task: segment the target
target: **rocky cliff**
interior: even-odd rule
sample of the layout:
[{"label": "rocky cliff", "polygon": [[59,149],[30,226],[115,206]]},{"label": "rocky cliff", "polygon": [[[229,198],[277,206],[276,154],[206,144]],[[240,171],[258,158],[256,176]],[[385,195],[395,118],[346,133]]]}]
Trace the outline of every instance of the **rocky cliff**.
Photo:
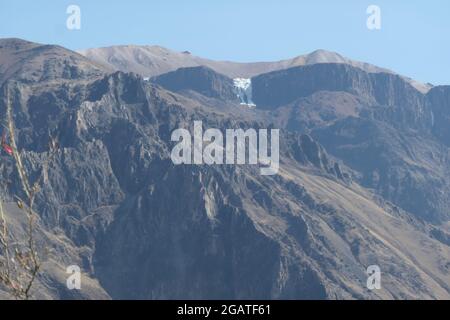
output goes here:
[{"label": "rocky cliff", "polygon": [[[319,91],[310,90],[307,97],[298,84],[308,85],[304,79],[289,78],[283,86],[292,88],[285,105],[276,102],[277,94],[258,95],[262,108],[242,108],[228,90],[230,79],[203,68],[186,70],[164,76],[164,88],[137,75],[120,72],[98,75],[94,63],[81,77],[41,80],[32,83],[17,77],[3,85],[9,87],[20,148],[29,176],[37,177],[48,154],[49,135],[59,140],[59,149],[51,161],[36,202],[40,220],[37,232],[46,267],[34,292],[41,298],[115,298],[154,299],[193,298],[263,299],[448,298],[450,294],[450,248],[446,239],[449,233],[442,223],[447,221],[444,171],[448,169],[444,145],[439,143],[432,130],[413,126],[395,126],[395,119],[385,121],[368,110],[382,106],[408,108],[407,103],[412,103],[412,114],[425,97],[398,80],[373,77],[356,70],[330,65],[329,77],[319,76],[314,82]],[[192,129],[193,121],[202,121],[204,128],[280,128],[280,172],[275,176],[261,176],[258,165],[174,165],[170,158],[171,132],[178,128]],[[2,180],[12,181],[5,198],[10,204],[7,210],[19,238],[23,222],[13,220],[19,216],[12,203],[14,194],[21,194],[21,188],[10,156],[3,153],[0,159],[4,165]],[[79,291],[69,291],[65,286],[65,266],[78,264],[84,273],[86,285]],[[377,264],[382,270],[382,290],[369,291],[366,286],[366,267]],[[380,81],[394,88],[392,95],[377,90]],[[321,65],[308,71],[311,78],[319,70],[326,73],[327,67]],[[2,93],[0,109],[4,119],[5,98]],[[53,255],[46,257],[44,248],[52,248]],[[308,121],[299,121],[304,114],[312,116]],[[273,82],[260,79],[255,85]],[[36,72],[46,72],[42,64]]]}]

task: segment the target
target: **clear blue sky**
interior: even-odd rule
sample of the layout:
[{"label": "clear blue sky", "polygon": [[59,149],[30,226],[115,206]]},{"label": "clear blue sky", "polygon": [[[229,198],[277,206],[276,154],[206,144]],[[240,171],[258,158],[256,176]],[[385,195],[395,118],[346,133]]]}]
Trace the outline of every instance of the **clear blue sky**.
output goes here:
[{"label": "clear blue sky", "polygon": [[[43,43],[59,44],[71,49],[79,49],[120,44],[156,44],[177,50],[188,50],[195,54],[209,58],[242,61],[276,60],[303,54],[320,48],[335,51],[350,58],[364,61],[388,68],[421,81],[436,84],[450,84],[450,1],[446,0],[369,0],[316,0],[312,1],[286,0],[145,0],[38,0],[0,0],[0,37],[17,37]],[[382,27],[380,31],[369,31],[366,26],[366,9],[371,3],[381,7]],[[81,30],[69,31],[66,27],[66,7],[72,3],[81,7]]]}]

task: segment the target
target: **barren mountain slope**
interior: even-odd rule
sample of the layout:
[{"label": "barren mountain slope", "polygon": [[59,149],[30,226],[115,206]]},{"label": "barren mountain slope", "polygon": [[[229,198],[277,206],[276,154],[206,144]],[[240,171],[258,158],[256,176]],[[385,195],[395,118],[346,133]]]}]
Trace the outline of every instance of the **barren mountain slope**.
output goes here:
[{"label": "barren mountain slope", "polygon": [[[318,64],[306,70],[321,80],[323,72],[334,75],[330,82],[317,81],[308,96],[295,96],[303,87],[296,87],[286,105],[278,105],[276,93],[260,108],[242,107],[230,93],[230,79],[206,69],[189,70],[189,83],[179,84],[171,91],[135,75],[121,72],[100,76],[90,67],[79,77],[68,81],[63,73],[55,73],[51,81],[29,81],[17,76],[9,85],[19,145],[30,177],[37,176],[47,154],[49,135],[58,139],[60,148],[50,163],[34,209],[41,215],[38,230],[40,248],[52,248],[52,256],[44,256],[45,270],[36,289],[40,297],[81,298],[132,298],[143,299],[198,298],[261,299],[450,298],[450,237],[446,225],[433,224],[385,199],[360,176],[365,173],[357,164],[359,153],[349,158],[327,145],[326,132],[348,149],[370,147],[379,139],[386,143],[384,125],[401,137],[408,129],[440,146],[432,149],[435,160],[427,165],[437,165],[445,135],[443,122],[430,127],[430,115],[423,111],[428,100],[395,76],[363,74],[348,67]],[[193,122],[202,120],[204,128],[235,129],[280,127],[280,170],[277,176],[261,176],[258,165],[174,165],[170,158],[172,146],[171,134],[177,127],[192,130]],[[21,187],[11,157],[2,152],[0,160],[5,164],[1,179],[11,182],[6,201],[12,202],[14,194],[21,194]],[[65,267],[78,263],[87,279],[80,292],[68,291],[65,285]],[[382,271],[382,290],[367,290],[366,267],[376,264]],[[294,111],[317,105],[317,112],[305,128]],[[16,236],[20,238],[22,222],[16,220],[17,210],[12,203],[6,207]],[[262,75],[259,81],[275,88],[287,73]],[[409,172],[418,168],[407,159],[403,163],[395,159],[386,166]],[[434,94],[431,104],[437,114],[447,111],[437,108],[436,101],[447,101],[445,90]],[[405,153],[397,139],[387,147],[387,156]],[[289,83],[302,84],[302,70],[293,69]],[[366,133],[373,141],[357,133],[364,120],[373,126]],[[180,70],[181,74],[171,74],[167,81],[181,81],[187,70]],[[3,117],[5,112],[4,90],[0,94],[0,110]],[[33,74],[43,72],[45,64],[37,64]],[[437,169],[427,168],[437,173],[447,165],[444,160]],[[392,178],[387,186],[401,191],[394,183]],[[378,88],[390,88],[381,96]],[[344,129],[340,130],[339,121],[345,121]],[[424,186],[422,179],[411,180]],[[362,161],[371,155],[362,153]]]}]

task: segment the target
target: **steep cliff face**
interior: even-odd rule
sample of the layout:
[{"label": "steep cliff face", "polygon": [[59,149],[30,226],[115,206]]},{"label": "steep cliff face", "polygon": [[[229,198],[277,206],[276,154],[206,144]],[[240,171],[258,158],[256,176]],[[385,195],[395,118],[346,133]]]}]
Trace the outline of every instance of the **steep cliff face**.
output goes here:
[{"label": "steep cliff face", "polygon": [[[38,230],[40,246],[54,248],[55,254],[45,259],[47,267],[38,284],[43,297],[78,298],[131,298],[144,299],[199,298],[260,299],[449,298],[450,291],[448,231],[438,225],[433,225],[404,210],[406,206],[405,195],[415,196],[414,205],[423,205],[418,193],[411,192],[414,181],[424,191],[431,178],[445,168],[444,162],[434,170],[422,171],[425,166],[414,166],[410,161],[412,143],[427,143],[434,140],[419,140],[414,134],[432,134],[415,128],[406,142],[402,131],[368,113],[361,112],[372,106],[364,104],[378,95],[357,97],[356,91],[317,92],[271,111],[236,107],[239,101],[229,100],[229,78],[221,78],[207,70],[188,70],[201,85],[192,85],[192,77],[180,77],[184,71],[166,77],[165,89],[136,75],[119,72],[105,76],[31,84],[26,81],[9,82],[19,144],[27,170],[33,178],[37,175],[45,158],[50,135],[59,141],[60,148],[51,161],[36,203],[36,211],[41,215]],[[258,165],[174,165],[170,158],[172,148],[171,133],[178,128],[192,129],[194,121],[202,121],[204,127],[221,129],[272,128],[278,123],[290,124],[280,128],[280,171],[276,176],[261,176]],[[85,275],[87,286],[75,293],[65,288],[65,266],[78,263]],[[11,158],[2,153],[2,178],[11,181],[8,201],[21,190]],[[380,185],[390,187],[384,198],[365,187],[374,185],[365,175],[379,167],[389,172]],[[371,291],[366,288],[366,267],[377,264],[383,272],[383,290]],[[300,131],[297,120],[289,112],[301,112],[307,105],[309,113],[318,101],[321,109]],[[429,188],[427,206],[449,204],[436,189]],[[210,93],[227,108],[203,103]],[[423,160],[439,148],[432,146],[416,157]],[[400,187],[394,178],[398,171],[403,174]],[[334,108],[330,100],[341,103],[342,109]],[[4,116],[4,98],[2,94],[0,109]],[[438,165],[437,157],[427,165]],[[410,177],[417,173],[422,175],[415,180]],[[391,198],[404,205],[393,205]],[[446,215],[435,215],[445,221]],[[9,215],[15,216],[11,205]]]},{"label": "steep cliff face", "polygon": [[341,159],[347,165],[362,175],[357,180],[365,186],[374,189],[382,196],[408,211],[426,220],[438,222],[448,220],[448,204],[450,200],[448,196],[449,185],[447,177],[448,171],[448,160],[446,155],[448,151],[432,138],[418,136],[416,132],[402,132],[385,123],[371,119],[353,118],[339,120],[331,126],[313,130],[313,136],[321,142],[328,152]]},{"label": "steep cliff face", "polygon": [[171,91],[177,92],[185,90],[192,90],[209,97],[232,101],[238,101],[235,87],[231,79],[212,70],[206,67],[194,67],[190,68],[181,68],[175,71],[153,78],[152,81]]},{"label": "steep cliff face", "polygon": [[[112,70],[137,73],[144,77],[152,77],[174,71],[180,68],[185,68],[203,66],[225,75],[231,78],[249,78],[275,71],[283,70],[295,67],[319,64],[341,64],[355,67],[370,73],[384,73],[395,74],[393,71],[363,62],[352,60],[334,52],[321,49],[314,51],[310,53],[279,61],[257,62],[250,62],[246,63],[229,61],[217,61],[200,57],[195,55],[188,51],[178,52],[158,46],[145,46],[123,45],[121,46],[115,46],[89,49],[80,51],[80,53],[89,59]],[[428,84],[424,84],[406,77],[401,77],[422,93],[426,93],[432,86]]]},{"label": "steep cliff face", "polygon": [[429,92],[426,97],[427,97],[428,108],[429,108],[431,115],[431,125],[433,134],[443,143],[448,146],[450,146],[450,86],[438,86]]},{"label": "steep cliff face", "polygon": [[[376,204],[369,193],[342,177],[341,170],[326,153],[311,137],[288,134],[282,137],[282,161],[280,175],[269,177],[260,176],[256,166],[175,166],[169,158],[171,146],[170,132],[179,127],[191,128],[193,120],[202,120],[205,125],[224,129],[232,123],[247,126],[238,113],[211,117],[217,110],[200,106],[194,101],[157,88],[133,75],[117,73],[83,86],[73,86],[79,101],[62,107],[55,113],[56,123],[49,117],[44,120],[24,122],[20,135],[20,145],[33,148],[31,132],[46,131],[49,125],[53,126],[52,132],[59,137],[61,147],[48,173],[48,179],[38,200],[38,208],[47,231],[63,230],[75,247],[84,248],[77,261],[88,275],[99,280],[100,284],[112,298],[279,298],[443,297],[448,294],[446,275],[439,270],[448,247],[429,236],[426,230],[407,219],[405,213],[392,215],[390,206]],[[375,262],[397,271],[388,276],[394,284],[379,294],[365,290],[365,267]],[[24,87],[14,89],[16,118],[33,119],[27,112],[36,108],[41,96],[56,96],[63,88],[39,89],[27,99],[19,99]],[[416,241],[426,241],[441,254],[428,254],[426,263],[414,265],[395,251],[406,251],[413,256],[426,253],[414,251]],[[28,150],[25,157],[30,170],[38,165],[45,152]],[[367,230],[384,236],[396,249],[385,247]],[[401,247],[387,232],[402,235]],[[51,284],[43,279],[43,287]]]},{"label": "steep cliff face", "polygon": [[360,69],[344,64],[314,64],[314,65],[298,67],[273,72],[257,76],[252,79],[254,100],[257,105],[266,109],[271,109],[288,104],[300,98],[309,96],[318,91],[347,92],[365,98],[373,104],[382,105],[392,105],[401,106],[405,105],[414,106],[423,104],[422,99],[422,94],[398,76],[386,73],[368,73]]},{"label": "steep cliff face", "polygon": [[19,39],[12,38],[10,39],[0,39],[0,85],[7,80],[16,80],[29,83],[56,80],[63,80],[87,79],[104,75],[104,73],[110,70],[89,60],[77,53],[55,45],[43,45],[26,41]]}]

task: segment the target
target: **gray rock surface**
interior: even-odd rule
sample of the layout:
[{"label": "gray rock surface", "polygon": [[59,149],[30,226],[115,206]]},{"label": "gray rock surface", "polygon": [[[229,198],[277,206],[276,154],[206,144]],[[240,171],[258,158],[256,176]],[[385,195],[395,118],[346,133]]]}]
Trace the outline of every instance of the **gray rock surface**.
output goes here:
[{"label": "gray rock surface", "polygon": [[[448,110],[440,103],[448,101],[446,94],[434,90],[426,97],[394,75],[371,76],[362,71],[334,64],[312,66],[308,74],[329,73],[328,77],[317,75],[316,85],[304,94],[302,75],[297,69],[281,72],[290,76],[284,85],[294,90],[281,97],[259,95],[263,109],[243,108],[226,94],[230,79],[204,68],[183,70],[165,77],[164,88],[135,74],[117,72],[111,74],[84,60],[83,74],[69,79],[57,71],[52,77],[29,81],[18,74],[2,85],[10,86],[19,145],[30,177],[36,177],[47,154],[49,135],[58,138],[60,147],[50,165],[36,204],[41,219],[37,231],[41,248],[52,248],[53,255],[45,258],[45,269],[35,290],[36,298],[178,299],[182,298],[275,299],[379,299],[450,298],[450,259],[447,187],[448,153],[443,129],[434,132],[428,115],[417,111],[432,105],[436,113]],[[206,128],[281,128],[280,172],[276,176],[261,176],[257,165],[218,165],[212,166],[174,165],[170,159],[171,132],[180,127],[191,129],[195,120],[201,120]],[[65,286],[65,268],[72,264],[79,264],[85,275],[81,292],[68,291]],[[3,152],[0,159],[4,165],[2,179],[12,181],[7,201],[22,191],[11,159]],[[374,263],[382,269],[382,290],[369,291],[366,286],[366,268]],[[11,203],[8,210],[17,238],[21,235],[20,215]],[[47,64],[37,64],[35,74],[47,74]],[[183,83],[185,72],[193,72],[195,83]],[[2,92],[0,111],[4,118],[5,106]]]}]

